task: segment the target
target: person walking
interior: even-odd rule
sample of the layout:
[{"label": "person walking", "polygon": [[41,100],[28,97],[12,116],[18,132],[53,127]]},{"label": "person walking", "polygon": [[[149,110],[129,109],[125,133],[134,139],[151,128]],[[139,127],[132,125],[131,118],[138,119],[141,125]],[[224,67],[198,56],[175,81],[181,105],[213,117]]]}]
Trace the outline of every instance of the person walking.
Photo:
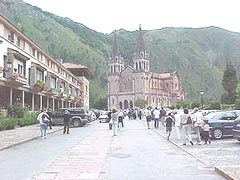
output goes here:
[{"label": "person walking", "polygon": [[200,134],[202,129],[203,121],[203,116],[201,112],[199,112],[198,108],[194,108],[194,111],[192,115],[193,124],[193,128],[197,136],[197,144],[200,145],[201,145],[201,136]]},{"label": "person walking", "polygon": [[70,122],[70,118],[71,116],[69,111],[67,110],[65,110],[64,113],[63,117],[64,121],[64,125],[63,134],[67,133],[68,134],[69,134]]},{"label": "person walking", "polygon": [[154,128],[158,129],[159,128],[159,124],[160,112],[158,108],[156,106],[153,112],[154,124]]},{"label": "person walking", "polygon": [[180,140],[181,139],[181,135],[180,130],[181,130],[180,125],[180,120],[181,122],[180,117],[180,116],[179,112],[175,111],[174,111],[173,115],[174,113],[174,119],[175,123],[174,123],[177,136],[177,139]]},{"label": "person walking", "polygon": [[124,115],[122,111],[121,109],[120,112],[118,114],[118,129],[120,126],[119,125],[121,122],[121,126],[123,129],[124,125],[123,123]]},{"label": "person walking", "polygon": [[210,145],[211,141],[209,135],[210,131],[210,127],[207,121],[203,121],[203,127],[202,125],[203,133],[203,137],[206,145],[207,143],[208,141]]},{"label": "person walking", "polygon": [[172,113],[170,112],[169,111],[168,115],[165,120],[165,124],[167,137],[167,140],[169,140],[172,130],[172,128],[174,121],[174,117]]},{"label": "person walking", "polygon": [[180,116],[180,120],[182,131],[182,135],[183,145],[186,145],[187,139],[188,139],[191,144],[192,145],[193,145],[192,138],[190,132],[192,127],[192,123],[191,116],[190,117],[188,109],[185,108],[184,110],[184,114],[181,114]]},{"label": "person walking", "polygon": [[165,109],[162,107],[161,106],[160,115],[160,120],[163,127],[165,127],[165,119],[167,114]]},{"label": "person walking", "polygon": [[50,117],[48,115],[45,111],[46,110],[41,110],[41,111],[38,116],[37,119],[39,121],[40,125],[40,129],[41,137],[42,139],[46,139],[47,137],[47,128]]},{"label": "person walking", "polygon": [[152,114],[150,110],[150,108],[146,108],[148,109],[145,109],[144,114],[146,118],[147,124],[147,128],[150,129],[150,123],[152,119]]},{"label": "person walking", "polygon": [[112,126],[114,127],[112,127],[113,131],[113,136],[117,136],[118,121],[118,113],[116,109],[113,109],[112,112],[112,116],[111,116],[113,124]]}]

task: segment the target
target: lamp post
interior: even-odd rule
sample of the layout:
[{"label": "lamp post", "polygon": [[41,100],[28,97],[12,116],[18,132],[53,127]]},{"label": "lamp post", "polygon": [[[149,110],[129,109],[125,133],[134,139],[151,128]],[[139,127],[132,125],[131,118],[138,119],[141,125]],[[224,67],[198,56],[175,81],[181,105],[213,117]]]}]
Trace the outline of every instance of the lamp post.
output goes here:
[{"label": "lamp post", "polygon": [[201,98],[201,102],[202,108],[203,110],[203,99],[204,91],[202,89],[200,92]]}]

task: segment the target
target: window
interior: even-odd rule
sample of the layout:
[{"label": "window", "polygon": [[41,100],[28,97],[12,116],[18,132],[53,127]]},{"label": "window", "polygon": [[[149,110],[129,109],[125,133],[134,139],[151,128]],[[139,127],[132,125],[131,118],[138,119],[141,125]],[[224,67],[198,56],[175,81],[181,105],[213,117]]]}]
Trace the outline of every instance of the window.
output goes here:
[{"label": "window", "polygon": [[32,51],[32,55],[35,57],[36,50],[33,48]]},{"label": "window", "polygon": [[20,75],[25,76],[25,62],[22,61],[18,59],[14,58],[13,69],[14,69],[14,73],[16,73]]},{"label": "window", "polygon": [[55,77],[51,77],[50,86],[52,88],[56,88],[56,78]]},{"label": "window", "polygon": [[14,32],[10,32],[8,35],[8,40],[11,40],[9,41],[14,42]]},{"label": "window", "polygon": [[36,80],[39,81],[37,80],[42,81],[43,81],[43,72],[37,69],[36,72]]},{"label": "window", "polygon": [[17,37],[17,46],[21,47],[20,46],[20,42],[21,42],[19,37]]},{"label": "window", "polygon": [[17,67],[18,71],[17,69],[18,74],[22,74],[23,76],[23,65],[19,64],[18,65],[18,69]]}]

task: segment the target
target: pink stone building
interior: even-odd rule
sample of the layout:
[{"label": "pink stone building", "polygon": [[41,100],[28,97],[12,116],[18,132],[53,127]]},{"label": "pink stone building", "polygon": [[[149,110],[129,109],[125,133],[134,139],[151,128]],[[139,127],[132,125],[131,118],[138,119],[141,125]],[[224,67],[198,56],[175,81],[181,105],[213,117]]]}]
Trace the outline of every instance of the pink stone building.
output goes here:
[{"label": "pink stone building", "polygon": [[176,72],[160,73],[150,72],[150,61],[148,55],[144,46],[143,37],[143,32],[141,31],[141,27],[139,27],[136,50],[134,54],[132,65],[125,67],[124,60],[120,53],[118,49],[117,36],[115,31],[113,49],[111,60],[109,64],[108,87],[108,109],[112,109],[114,108],[121,109],[136,108],[135,103],[136,99],[141,99],[147,101],[147,106],[158,107],[163,107],[171,106],[175,105],[178,101],[185,99],[185,93],[182,87],[181,82],[180,75]]}]

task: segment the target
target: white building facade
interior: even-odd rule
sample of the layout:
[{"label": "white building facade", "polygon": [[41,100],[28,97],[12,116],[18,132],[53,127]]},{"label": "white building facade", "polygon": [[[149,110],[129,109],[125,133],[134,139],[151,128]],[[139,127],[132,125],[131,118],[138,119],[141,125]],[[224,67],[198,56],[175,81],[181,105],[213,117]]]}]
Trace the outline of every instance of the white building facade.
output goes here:
[{"label": "white building facade", "polygon": [[[87,78],[89,75],[89,70],[86,70],[86,67],[76,69],[73,71],[64,66],[60,61],[52,57],[38,45],[34,42],[4,17],[0,16],[0,93],[0,108],[7,108],[15,103],[19,103],[24,107],[28,107],[31,112],[45,108],[55,110],[66,107],[84,107],[89,108],[89,84]],[[85,76],[78,76],[79,72],[85,71]]]}]

